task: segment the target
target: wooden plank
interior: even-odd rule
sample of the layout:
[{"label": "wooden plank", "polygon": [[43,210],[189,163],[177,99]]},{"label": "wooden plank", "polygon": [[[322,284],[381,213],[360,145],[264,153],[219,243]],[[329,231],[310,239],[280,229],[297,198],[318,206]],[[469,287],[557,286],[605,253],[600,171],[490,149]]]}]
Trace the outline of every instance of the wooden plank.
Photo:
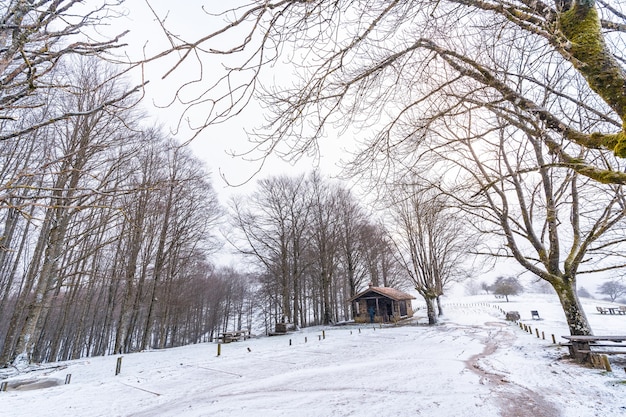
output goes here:
[{"label": "wooden plank", "polygon": [[566,335],[561,337],[571,341],[581,342],[604,341],[608,341],[621,342],[626,340],[626,335],[605,335],[601,336],[591,335]]}]

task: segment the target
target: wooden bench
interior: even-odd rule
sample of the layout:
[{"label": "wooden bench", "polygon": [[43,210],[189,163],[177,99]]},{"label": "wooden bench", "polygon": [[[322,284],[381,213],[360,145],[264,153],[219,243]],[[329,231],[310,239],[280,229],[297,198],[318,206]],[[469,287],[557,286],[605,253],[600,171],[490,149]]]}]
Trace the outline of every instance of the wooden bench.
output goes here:
[{"label": "wooden bench", "polygon": [[218,337],[218,341],[222,341],[224,343],[228,343],[242,340],[246,340],[249,336],[249,332],[246,330],[238,330],[240,331],[221,332]]},{"label": "wooden bench", "polygon": [[564,345],[569,348],[570,356],[581,363],[592,363],[592,354],[603,354],[607,355],[622,354],[626,354],[626,344],[622,344],[626,339],[626,335],[605,335],[601,336],[589,335],[584,336],[578,335],[561,336],[570,342]]},{"label": "wooden bench", "polygon": [[606,308],[598,306],[596,306],[597,311],[601,313],[599,314],[608,314],[609,312],[610,311]]},{"label": "wooden bench", "polygon": [[534,310],[531,310],[531,315],[532,319],[537,320],[541,320],[540,316],[539,315],[538,311]]}]

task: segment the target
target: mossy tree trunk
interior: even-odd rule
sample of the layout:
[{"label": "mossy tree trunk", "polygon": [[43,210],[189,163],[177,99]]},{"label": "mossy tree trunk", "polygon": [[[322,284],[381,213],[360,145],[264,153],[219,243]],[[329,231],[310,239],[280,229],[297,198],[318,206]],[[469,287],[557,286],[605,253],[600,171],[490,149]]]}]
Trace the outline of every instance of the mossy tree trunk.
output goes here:
[{"label": "mossy tree trunk", "polygon": [[560,277],[549,280],[556,292],[564,312],[571,335],[591,335],[593,333],[576,292],[576,283],[575,278],[569,277]]},{"label": "mossy tree trunk", "polygon": [[[600,96],[620,118],[626,126],[626,74],[607,46],[602,33],[602,24],[594,0],[578,0],[570,3],[569,7],[561,12],[558,19],[558,27],[567,40],[560,51],[580,73],[584,76],[592,90]],[[626,134],[623,127],[619,133],[591,133],[591,146],[611,149],[618,157],[626,157]]]}]

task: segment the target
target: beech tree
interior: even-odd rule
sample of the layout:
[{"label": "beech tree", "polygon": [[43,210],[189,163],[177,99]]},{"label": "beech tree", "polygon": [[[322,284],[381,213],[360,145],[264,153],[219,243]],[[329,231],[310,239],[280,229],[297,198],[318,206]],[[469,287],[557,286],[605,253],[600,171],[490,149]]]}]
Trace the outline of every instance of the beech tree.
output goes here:
[{"label": "beech tree", "polygon": [[395,253],[416,291],[423,297],[426,304],[429,324],[437,324],[437,316],[443,314],[439,303],[439,314],[435,310],[435,303],[450,283],[464,277],[463,262],[471,253],[477,242],[467,233],[468,227],[458,209],[450,206],[448,197],[436,189],[413,184],[402,189],[394,187],[396,195],[391,209],[390,234],[396,248]]},{"label": "beech tree", "polygon": [[[537,126],[520,119],[501,120],[501,125],[477,126],[470,120],[467,129],[485,130],[475,138],[459,140],[457,150],[441,157],[450,169],[459,168],[465,173],[456,178],[466,187],[465,191],[454,193],[464,210],[474,216],[472,224],[477,232],[483,234],[485,245],[477,251],[491,258],[514,260],[535,276],[549,283],[554,289],[560,300],[571,334],[591,334],[592,330],[576,293],[579,277],[625,267],[620,251],[626,203],[622,185],[601,184],[572,170],[563,169],[558,162],[558,156],[550,153],[533,130]],[[456,125],[442,135],[459,137]],[[613,159],[614,166],[619,167],[621,162]],[[515,120],[515,125],[508,124],[509,120]],[[597,161],[599,165],[610,162]],[[520,134],[519,127],[526,131]]]},{"label": "beech tree", "polygon": [[292,178],[284,176],[270,178],[259,181],[257,190],[250,197],[233,199],[231,205],[233,216],[233,224],[240,237],[234,244],[242,254],[252,258],[257,265],[268,274],[271,280],[266,282],[269,287],[265,289],[269,296],[273,296],[279,313],[274,318],[278,321],[286,320],[295,324],[305,323],[300,313],[304,309],[300,293],[303,283],[303,275],[307,262],[305,258],[306,248],[308,244],[306,236],[307,225],[309,221],[309,185],[304,175]]}]

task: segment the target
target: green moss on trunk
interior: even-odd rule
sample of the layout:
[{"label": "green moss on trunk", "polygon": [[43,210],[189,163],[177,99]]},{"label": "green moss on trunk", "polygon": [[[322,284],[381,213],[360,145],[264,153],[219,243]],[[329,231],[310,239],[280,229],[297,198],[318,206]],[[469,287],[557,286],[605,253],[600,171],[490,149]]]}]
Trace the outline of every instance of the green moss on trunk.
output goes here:
[{"label": "green moss on trunk", "polygon": [[[601,23],[593,0],[577,0],[570,9],[560,15],[559,22],[561,31],[571,44],[569,51],[574,59],[572,63],[575,67],[586,79],[589,85],[620,117],[624,125],[626,125],[626,76],[606,46],[601,30]],[[612,150],[618,157],[626,157],[626,135],[623,131],[612,134],[595,134],[593,139],[599,141],[605,147]]]},{"label": "green moss on trunk", "polygon": [[576,293],[576,285],[574,279],[558,278],[560,279],[551,280],[550,282],[555,290],[563,309],[570,332],[573,335],[591,335],[592,333],[588,320]]}]

